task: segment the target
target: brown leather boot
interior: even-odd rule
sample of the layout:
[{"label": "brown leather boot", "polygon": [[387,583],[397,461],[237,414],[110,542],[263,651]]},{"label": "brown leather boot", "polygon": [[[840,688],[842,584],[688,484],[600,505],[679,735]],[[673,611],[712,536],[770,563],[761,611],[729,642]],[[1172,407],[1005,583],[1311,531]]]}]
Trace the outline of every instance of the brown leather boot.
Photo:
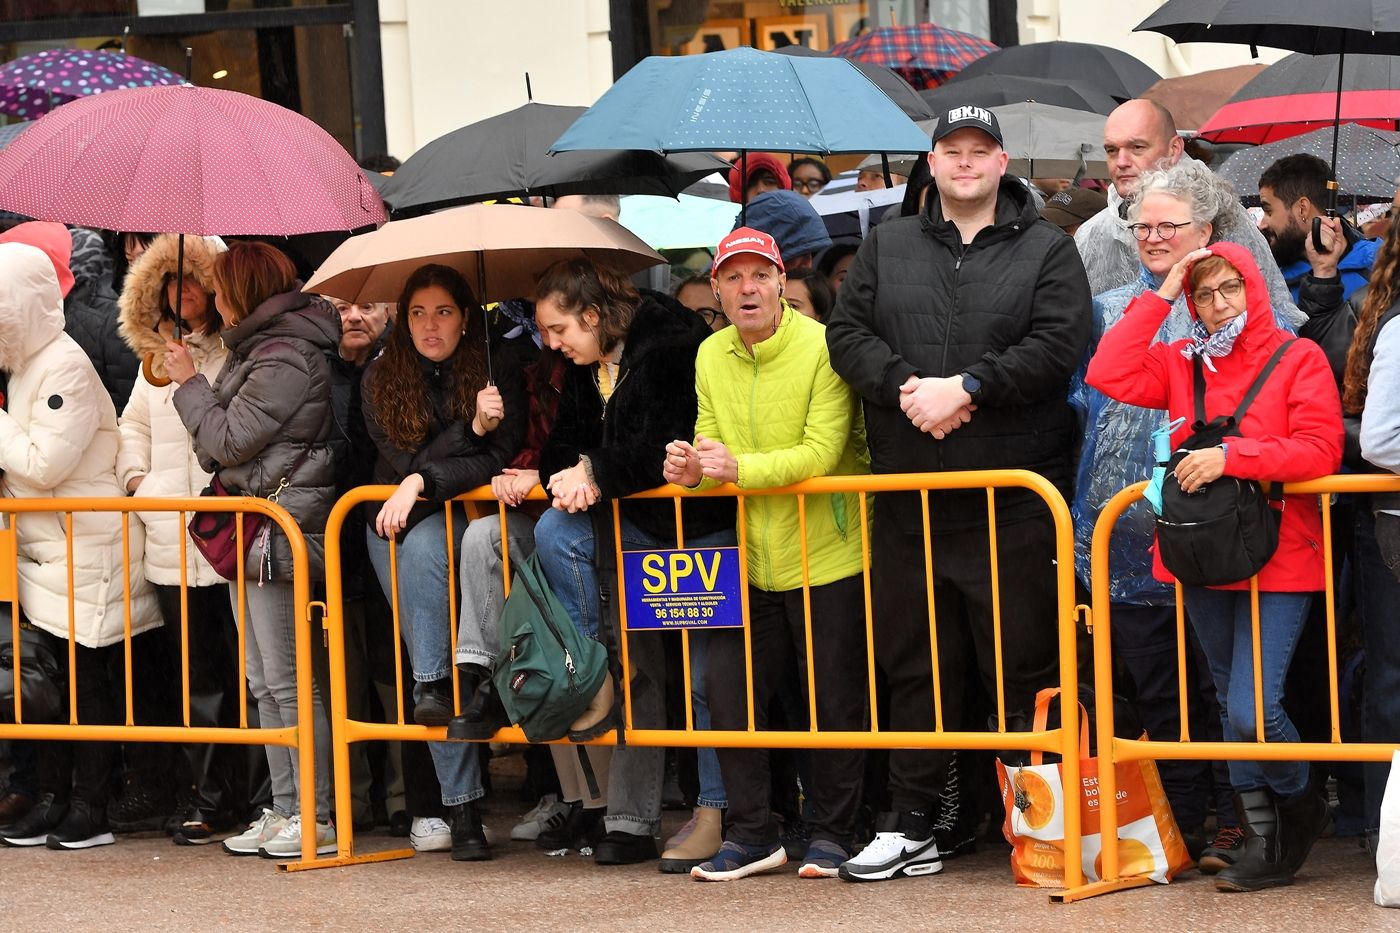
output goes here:
[{"label": "brown leather boot", "polygon": [[614,706],[614,690],[612,677],[608,676],[582,715],[576,719],[569,729],[568,738],[575,742],[586,742],[610,730],[613,726],[611,716]]},{"label": "brown leather boot", "polygon": [[662,853],[659,870],[663,873],[686,874],[692,868],[712,858],[723,843],[723,810],[707,807],[698,807],[695,812],[693,829],[683,841]]}]

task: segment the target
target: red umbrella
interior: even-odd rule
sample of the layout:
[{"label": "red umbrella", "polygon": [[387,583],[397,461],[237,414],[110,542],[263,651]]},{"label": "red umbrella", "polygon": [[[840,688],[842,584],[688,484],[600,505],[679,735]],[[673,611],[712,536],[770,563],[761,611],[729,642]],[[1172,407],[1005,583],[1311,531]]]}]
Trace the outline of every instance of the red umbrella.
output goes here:
[{"label": "red umbrella", "polygon": [[1400,90],[1362,90],[1342,92],[1339,112],[1336,92],[1324,91],[1229,102],[1219,109],[1199,130],[1200,137],[1214,143],[1236,143],[1265,144],[1340,123],[1356,123],[1375,128],[1392,130],[1400,129]]},{"label": "red umbrella", "polygon": [[286,108],[237,92],[185,85],[118,90],[76,100],[38,119],[0,155],[0,208],[40,219],[112,229],[211,235],[288,235],[368,227],[385,221],[383,202],[345,149],[316,123]]}]

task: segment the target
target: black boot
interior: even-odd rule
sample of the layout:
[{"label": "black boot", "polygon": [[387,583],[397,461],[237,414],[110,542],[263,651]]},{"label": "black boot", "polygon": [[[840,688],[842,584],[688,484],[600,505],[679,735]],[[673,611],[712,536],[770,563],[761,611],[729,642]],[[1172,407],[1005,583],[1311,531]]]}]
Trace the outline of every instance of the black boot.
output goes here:
[{"label": "black boot", "polygon": [[419,697],[415,704],[413,716],[416,724],[427,726],[439,726],[446,725],[453,714],[452,685],[448,678],[435,681],[419,683]]},{"label": "black boot", "polygon": [[490,860],[492,856],[489,843],[486,838],[480,813],[474,801],[448,807],[448,821],[451,832],[451,859],[459,861],[479,861]]},{"label": "black boot", "polygon": [[1280,827],[1279,812],[1273,793],[1266,789],[1241,792],[1235,795],[1235,805],[1245,837],[1233,864],[1216,875],[1216,890],[1228,892],[1250,892],[1278,886],[1292,885],[1294,872],[1287,863],[1283,849],[1283,834]]},{"label": "black boot", "polygon": [[489,741],[498,730],[511,724],[492,681],[487,677],[481,681],[461,715],[452,717],[448,722],[446,738],[450,741]]},{"label": "black boot", "polygon": [[1290,874],[1296,873],[1306,859],[1313,844],[1323,831],[1329,814],[1329,806],[1323,791],[1310,786],[1302,792],[1277,803],[1281,828],[1281,841],[1286,865]]}]

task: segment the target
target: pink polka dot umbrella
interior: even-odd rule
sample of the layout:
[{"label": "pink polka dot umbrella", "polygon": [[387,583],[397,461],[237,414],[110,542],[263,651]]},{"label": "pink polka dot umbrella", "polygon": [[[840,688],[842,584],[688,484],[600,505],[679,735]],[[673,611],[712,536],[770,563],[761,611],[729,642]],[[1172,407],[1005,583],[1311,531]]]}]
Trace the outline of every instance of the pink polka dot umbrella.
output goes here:
[{"label": "pink polka dot umbrella", "polygon": [[177,73],[146,60],[118,52],[63,48],[46,50],[23,56],[0,66],[0,112],[27,119],[35,119],[57,106],[82,97],[116,89],[181,84],[185,79]]}]

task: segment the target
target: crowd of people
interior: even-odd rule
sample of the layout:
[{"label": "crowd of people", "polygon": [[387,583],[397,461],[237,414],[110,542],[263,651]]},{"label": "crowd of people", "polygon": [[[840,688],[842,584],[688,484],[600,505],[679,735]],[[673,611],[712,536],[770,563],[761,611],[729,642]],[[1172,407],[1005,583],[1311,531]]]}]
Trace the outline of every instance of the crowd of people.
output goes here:
[{"label": "crowd of people", "polygon": [[[543,271],[533,293],[486,310],[459,271],[427,263],[408,277],[396,304],[368,305],[303,293],[293,261],[268,243],[94,232],[29,221],[0,234],[0,465],[8,497],[197,496],[215,474],[228,490],[278,500],[306,534],[313,578],[323,578],[326,518],[339,495],[366,483],[394,487],[347,522],[341,548],[349,716],[446,727],[446,741],[352,748],[354,813],[332,814],[326,672],[317,669],[311,710],[298,709],[290,546],[271,524],[249,543],[245,581],[226,582],[192,545],[175,512],[140,511],[125,543],[118,515],[80,512],[69,519],[76,562],[68,565],[66,528],[44,515],[17,518],[20,624],[63,658],[73,638],[78,722],[122,722],[127,611],[138,723],[236,726],[246,679],[249,724],[315,727],[315,825],[302,825],[298,756],[270,745],[260,761],[230,746],[10,742],[0,844],[68,850],[111,844],[114,832],[165,827],[179,845],[218,843],[231,855],[299,856],[304,832],[323,854],[336,851],[334,817],[368,827],[383,818],[418,849],[481,861],[497,846],[483,820],[490,738],[508,721],[492,675],[501,660],[502,554],[533,555],[579,633],[618,647],[603,578],[614,532],[628,550],[746,545],[748,629],[691,632],[686,678],[676,640],[639,631],[626,636],[632,726],[663,729],[692,717],[698,730],[787,730],[923,732],[1028,728],[1037,692],[1060,682],[1055,527],[1045,502],[1027,490],[918,492],[813,495],[666,500],[624,498],[661,485],[767,490],[819,476],[1022,469],[1045,476],[1073,506],[1077,582],[1088,592],[1090,537],[1108,499],[1163,465],[1154,435],[1175,451],[1166,480],[1190,496],[1224,479],[1289,483],[1349,470],[1400,473],[1393,360],[1400,352],[1400,227],[1367,216],[1365,235],[1326,213],[1327,163],[1287,156],[1260,177],[1258,225],[1229,185],[1186,152],[1169,112],[1147,100],[1124,103],[1106,121],[1107,187],[1011,176],[995,114],[972,105],[947,112],[905,182],[905,198],[861,239],[833,239],[808,200],[832,179],[821,160],[751,155],[728,179],[744,220],[716,246],[710,268],[664,294],[643,289],[600,260],[563,260]],[[734,880],[799,860],[799,877],[872,881],[929,874],[975,846],[989,808],[985,756],[944,750],[804,751],[549,745],[526,753],[537,804],[510,832],[552,854],[582,853],[605,865],[645,863],[702,881]],[[1366,657],[1349,738],[1400,741],[1391,708],[1400,657],[1385,635],[1400,568],[1400,502],[1353,495],[1334,506],[1328,543],[1316,496],[1288,495],[1278,504],[1277,547],[1257,575],[1261,657],[1253,658],[1251,583],[1182,586],[1188,670],[1178,675],[1176,593],[1147,500],[1125,513],[1111,536],[1109,585],[1117,691],[1150,738],[1311,739],[1328,703],[1312,642],[1326,631],[1324,543],[1332,549],[1340,620],[1355,615]],[[1190,853],[1224,891],[1288,885],[1329,821],[1374,843],[1386,773],[1295,761],[1161,762],[1162,783]],[[612,677],[568,731],[580,743],[620,727]],[[662,807],[679,760],[695,810],[682,831],[658,846]],[[488,485],[506,518],[472,519],[456,496]],[[616,218],[615,197],[556,204]],[[863,542],[868,539],[873,643],[867,644]]]}]

